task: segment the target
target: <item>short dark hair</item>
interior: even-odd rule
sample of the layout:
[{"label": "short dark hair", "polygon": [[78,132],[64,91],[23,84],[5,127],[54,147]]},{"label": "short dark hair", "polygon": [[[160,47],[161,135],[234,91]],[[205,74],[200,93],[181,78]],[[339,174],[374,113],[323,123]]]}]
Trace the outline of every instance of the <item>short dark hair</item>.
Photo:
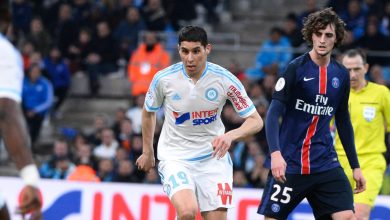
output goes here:
[{"label": "short dark hair", "polygon": [[336,35],[336,39],[335,48],[339,47],[342,43],[344,38],[345,32],[345,22],[331,9],[333,8],[326,8],[322,10],[312,13],[307,17],[303,19],[304,25],[302,31],[303,39],[306,40],[309,45],[312,46],[313,42],[312,41],[312,35],[320,30],[325,29],[327,25],[332,24],[334,24],[335,28]]},{"label": "short dark hair", "polygon": [[354,57],[359,56],[362,58],[363,62],[363,64],[366,64],[367,62],[367,58],[366,54],[362,49],[358,48],[359,49],[352,49],[348,50],[345,52],[344,53],[343,57],[352,57],[350,58]]},{"label": "short dark hair", "polygon": [[180,45],[182,41],[196,42],[200,42],[202,46],[206,47],[208,43],[207,35],[206,31],[202,28],[197,26],[190,26],[192,25],[184,27],[179,31],[178,38],[178,44]]}]

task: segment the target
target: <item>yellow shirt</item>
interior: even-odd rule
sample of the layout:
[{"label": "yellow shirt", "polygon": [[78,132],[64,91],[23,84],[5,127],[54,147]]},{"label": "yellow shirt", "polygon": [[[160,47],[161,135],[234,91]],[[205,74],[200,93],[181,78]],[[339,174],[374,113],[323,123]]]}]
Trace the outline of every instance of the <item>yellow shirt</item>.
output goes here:
[{"label": "yellow shirt", "polygon": [[[370,82],[368,82],[367,86],[357,92],[352,89],[350,91],[349,104],[349,108],[351,120],[354,131],[355,144],[358,155],[374,153],[382,153],[386,151],[385,141],[385,129],[387,126],[387,131],[390,131],[390,93],[388,87]],[[345,152],[343,148],[338,135],[336,133],[336,141],[335,148],[339,156],[340,155],[345,155]]]}]

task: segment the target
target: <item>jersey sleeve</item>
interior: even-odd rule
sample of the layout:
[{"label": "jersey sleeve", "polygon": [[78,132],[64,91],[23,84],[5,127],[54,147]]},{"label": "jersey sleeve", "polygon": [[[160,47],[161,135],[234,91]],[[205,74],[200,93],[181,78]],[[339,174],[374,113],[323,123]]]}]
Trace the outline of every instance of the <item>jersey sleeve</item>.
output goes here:
[{"label": "jersey sleeve", "polygon": [[385,91],[383,93],[383,112],[385,118],[387,130],[385,131],[390,132],[390,90],[388,88],[384,88]]},{"label": "jersey sleeve", "polygon": [[252,113],[256,111],[256,109],[252,101],[248,96],[246,92],[245,88],[241,82],[232,74],[230,75],[232,76],[225,80],[226,92],[227,98],[229,99],[233,106],[235,110],[239,115],[241,117],[245,118],[252,114]]},{"label": "jersey sleeve", "polygon": [[293,87],[295,83],[296,75],[296,66],[292,63],[290,63],[275,85],[275,90],[272,97],[274,99],[276,99],[283,103],[287,103],[291,95],[291,90]]},{"label": "jersey sleeve", "polygon": [[145,99],[144,108],[145,106],[146,111],[151,112],[155,112],[159,110],[163,103],[164,99],[162,80],[159,76],[159,74],[155,74],[155,75],[150,85],[147,93]]},{"label": "jersey sleeve", "polygon": [[0,50],[2,51],[0,54],[0,98],[8,98],[13,100],[17,102],[21,102],[21,96],[23,80],[23,69],[22,65],[23,65],[21,57],[18,51],[12,47],[6,42],[2,39],[0,39]]}]

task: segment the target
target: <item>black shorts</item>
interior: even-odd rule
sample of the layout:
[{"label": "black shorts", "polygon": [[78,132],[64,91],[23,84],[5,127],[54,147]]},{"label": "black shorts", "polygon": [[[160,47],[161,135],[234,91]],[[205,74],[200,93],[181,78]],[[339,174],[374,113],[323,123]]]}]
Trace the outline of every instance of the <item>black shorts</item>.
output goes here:
[{"label": "black shorts", "polygon": [[288,216],[299,203],[306,197],[313,210],[314,215],[316,219],[330,219],[330,215],[337,212],[348,210],[354,211],[353,202],[353,196],[352,189],[344,172],[341,167],[338,167],[324,172],[307,175],[295,174],[286,174],[287,181],[283,184],[276,181],[272,175],[271,171],[269,172],[267,182],[263,192],[261,203],[258,209],[258,213],[270,217],[277,219],[287,219]]}]

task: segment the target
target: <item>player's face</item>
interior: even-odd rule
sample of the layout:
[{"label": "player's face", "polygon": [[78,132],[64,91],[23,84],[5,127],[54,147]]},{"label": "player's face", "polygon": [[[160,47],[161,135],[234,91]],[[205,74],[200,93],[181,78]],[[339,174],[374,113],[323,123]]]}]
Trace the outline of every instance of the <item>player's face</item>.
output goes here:
[{"label": "player's face", "polygon": [[318,30],[318,31],[312,34],[313,48],[317,55],[324,56],[329,55],[332,50],[333,49],[336,42],[336,33],[333,24],[328,24],[325,29]]},{"label": "player's face", "polygon": [[196,78],[200,77],[205,68],[207,57],[211,49],[211,45],[209,43],[206,47],[202,46],[200,42],[196,42],[182,41],[178,48],[179,50],[179,54],[187,73],[190,77],[196,77]]},{"label": "player's face", "polygon": [[345,56],[342,61],[342,63],[349,71],[351,88],[355,89],[353,90],[358,90],[364,87],[366,83],[365,76],[367,72],[368,68],[368,64],[365,64],[362,59],[361,56],[357,56],[351,57]]}]

